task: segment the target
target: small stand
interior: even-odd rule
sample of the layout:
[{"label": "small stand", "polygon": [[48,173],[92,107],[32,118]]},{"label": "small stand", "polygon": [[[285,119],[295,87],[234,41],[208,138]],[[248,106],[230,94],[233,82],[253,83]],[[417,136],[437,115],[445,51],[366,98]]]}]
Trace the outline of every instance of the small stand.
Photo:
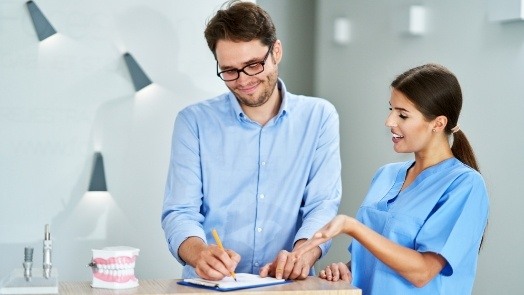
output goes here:
[{"label": "small stand", "polygon": [[52,268],[51,277],[47,278],[43,277],[42,269],[33,268],[31,280],[28,282],[24,276],[24,270],[21,268],[13,270],[12,274],[0,280],[0,294],[58,294],[58,289],[57,268]]}]

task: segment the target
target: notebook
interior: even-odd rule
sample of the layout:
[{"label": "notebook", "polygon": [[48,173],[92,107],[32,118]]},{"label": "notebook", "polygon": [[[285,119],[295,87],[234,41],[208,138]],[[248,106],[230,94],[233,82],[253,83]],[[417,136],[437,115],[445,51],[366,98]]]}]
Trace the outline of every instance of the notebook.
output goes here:
[{"label": "notebook", "polygon": [[251,288],[282,284],[288,283],[292,281],[283,279],[279,279],[268,277],[263,278],[258,275],[251,274],[247,273],[236,273],[237,282],[231,277],[225,277],[224,279],[217,281],[208,280],[200,278],[186,279],[178,282],[178,284],[189,286],[218,290],[219,291],[228,291]]}]

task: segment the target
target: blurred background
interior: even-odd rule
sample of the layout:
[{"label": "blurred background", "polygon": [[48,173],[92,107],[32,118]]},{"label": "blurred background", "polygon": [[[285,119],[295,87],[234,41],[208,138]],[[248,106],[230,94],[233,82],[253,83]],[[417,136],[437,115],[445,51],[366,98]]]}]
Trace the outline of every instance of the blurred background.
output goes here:
[{"label": "blurred background", "polygon": [[[215,61],[202,36],[206,21],[223,3],[216,0],[171,1],[165,0],[60,1],[56,0],[34,0],[58,34],[39,42],[25,1],[2,0],[0,6],[0,278],[21,267],[24,247],[33,246],[35,267],[40,266],[45,223],[50,225],[54,248],[52,265],[60,272],[60,280],[90,280],[91,249],[122,245],[141,249],[135,271],[139,279],[181,277],[181,267],[169,253],[160,224],[160,214],[168,165],[171,135],[175,116],[182,107],[227,91],[222,81],[215,76]],[[441,63],[454,72],[463,86],[464,103],[460,124],[475,149],[491,198],[490,220],[480,257],[474,294],[519,294],[520,267],[524,261],[524,254],[517,250],[524,242],[524,231],[517,229],[524,220],[522,213],[524,184],[518,171],[524,166],[524,134],[517,126],[524,126],[524,21],[521,14],[522,0],[409,1],[405,0],[258,0],[259,4],[271,14],[285,49],[279,73],[291,92],[323,97],[335,104],[340,116],[343,189],[341,213],[354,215],[377,168],[387,162],[406,160],[411,156],[393,152],[389,130],[383,126],[388,111],[389,84],[397,75],[411,67],[430,62]],[[88,192],[96,151],[103,155],[107,192]],[[320,268],[334,261],[348,261],[349,237],[336,238],[329,253],[316,264]],[[137,92],[123,55],[129,52],[153,84]]]}]

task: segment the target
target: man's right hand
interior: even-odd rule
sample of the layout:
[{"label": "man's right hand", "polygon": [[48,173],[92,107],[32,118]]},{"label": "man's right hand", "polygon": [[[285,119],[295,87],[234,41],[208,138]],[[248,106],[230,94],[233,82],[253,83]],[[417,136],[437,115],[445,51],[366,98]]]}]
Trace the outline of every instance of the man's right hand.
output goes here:
[{"label": "man's right hand", "polygon": [[180,245],[179,252],[180,257],[188,264],[194,267],[197,275],[204,279],[213,280],[220,280],[234,272],[241,258],[239,254],[229,249],[222,250],[218,246],[213,244],[207,245],[199,237],[190,237]]}]

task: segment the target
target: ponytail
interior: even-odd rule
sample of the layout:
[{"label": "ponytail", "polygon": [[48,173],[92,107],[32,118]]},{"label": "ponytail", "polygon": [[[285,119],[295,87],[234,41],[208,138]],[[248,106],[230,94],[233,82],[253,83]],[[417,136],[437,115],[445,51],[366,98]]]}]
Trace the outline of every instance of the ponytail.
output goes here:
[{"label": "ponytail", "polygon": [[471,146],[467,138],[464,133],[460,130],[452,133],[453,139],[453,143],[451,149],[454,156],[462,162],[474,169],[480,172],[475,155]]},{"label": "ponytail", "polygon": [[[454,156],[462,162],[480,173],[480,171],[472,148],[466,136],[461,130],[456,130],[458,131],[452,133],[453,139],[453,143],[451,149]],[[482,236],[478,251],[480,252],[484,243],[485,234],[489,221],[487,221],[486,228]]]}]

